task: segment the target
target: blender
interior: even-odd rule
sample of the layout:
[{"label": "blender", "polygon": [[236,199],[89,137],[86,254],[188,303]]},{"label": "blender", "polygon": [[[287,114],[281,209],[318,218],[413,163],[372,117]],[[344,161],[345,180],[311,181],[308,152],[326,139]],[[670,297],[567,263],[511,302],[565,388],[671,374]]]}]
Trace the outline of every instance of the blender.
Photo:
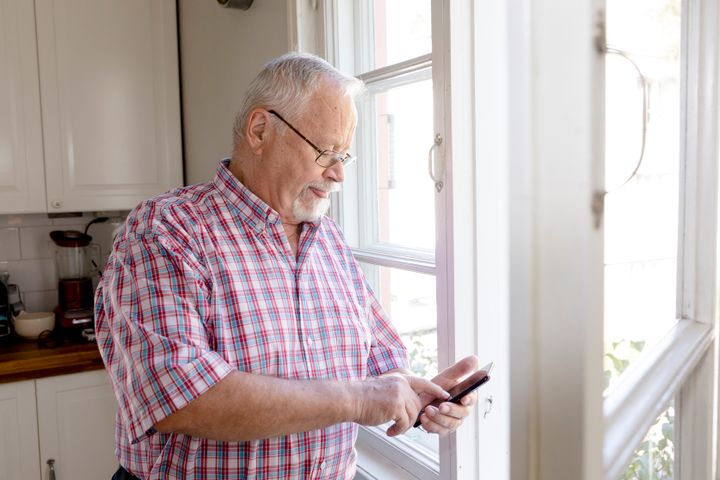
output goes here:
[{"label": "blender", "polygon": [[56,319],[56,326],[62,332],[71,334],[76,333],[80,335],[81,330],[93,327],[94,313],[93,315],[94,293],[92,274],[97,271],[97,261],[99,257],[99,246],[91,243],[92,237],[79,231],[73,230],[57,230],[50,232],[50,236],[55,245],[55,258],[58,276],[58,305],[55,309]]}]

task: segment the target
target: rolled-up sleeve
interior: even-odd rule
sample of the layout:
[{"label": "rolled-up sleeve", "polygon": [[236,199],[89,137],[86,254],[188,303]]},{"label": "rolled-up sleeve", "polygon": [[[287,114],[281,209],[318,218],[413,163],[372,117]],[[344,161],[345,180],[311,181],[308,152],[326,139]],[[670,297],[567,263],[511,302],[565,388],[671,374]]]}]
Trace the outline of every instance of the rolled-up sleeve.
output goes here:
[{"label": "rolled-up sleeve", "polygon": [[127,428],[130,443],[135,443],[148,433],[156,423],[188,404],[234,370],[213,348],[206,317],[211,292],[202,275],[203,267],[194,254],[172,236],[147,233],[132,233],[118,240],[96,293],[96,332],[101,353],[108,369],[119,404],[119,418]]},{"label": "rolled-up sleeve", "polygon": [[370,352],[368,360],[368,370],[372,376],[376,376],[393,369],[409,369],[410,366],[407,351],[395,328],[377,299],[374,293],[365,282],[368,295],[368,307],[372,338]]}]

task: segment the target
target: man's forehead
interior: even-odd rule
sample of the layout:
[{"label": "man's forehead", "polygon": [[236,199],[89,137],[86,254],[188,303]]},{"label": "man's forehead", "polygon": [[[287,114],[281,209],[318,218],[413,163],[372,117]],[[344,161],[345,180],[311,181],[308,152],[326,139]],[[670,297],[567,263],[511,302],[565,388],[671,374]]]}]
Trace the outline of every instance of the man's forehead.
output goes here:
[{"label": "man's forehead", "polygon": [[319,91],[311,97],[305,109],[306,119],[310,121],[316,121],[322,123],[332,123],[337,125],[341,128],[347,128],[343,124],[348,122],[353,123],[356,115],[356,110],[352,98],[340,91],[334,94]]}]

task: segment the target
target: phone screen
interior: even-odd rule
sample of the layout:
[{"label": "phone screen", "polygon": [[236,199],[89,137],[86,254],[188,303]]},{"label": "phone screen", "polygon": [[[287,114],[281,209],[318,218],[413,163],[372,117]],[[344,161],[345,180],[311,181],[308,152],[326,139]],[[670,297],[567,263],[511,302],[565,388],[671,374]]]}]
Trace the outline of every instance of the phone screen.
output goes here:
[{"label": "phone screen", "polygon": [[[466,396],[491,379],[489,375],[495,363],[491,362],[490,363],[481,368],[461,382],[452,387],[448,392],[452,396],[446,400],[437,399],[429,404],[436,407],[445,402],[458,403]],[[417,427],[421,424],[420,417],[424,410],[420,412],[414,426]]]}]

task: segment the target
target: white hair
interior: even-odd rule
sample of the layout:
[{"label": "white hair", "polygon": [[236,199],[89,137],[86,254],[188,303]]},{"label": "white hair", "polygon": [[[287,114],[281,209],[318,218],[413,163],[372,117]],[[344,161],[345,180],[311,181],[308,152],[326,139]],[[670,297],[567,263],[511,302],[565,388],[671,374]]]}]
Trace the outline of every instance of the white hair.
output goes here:
[{"label": "white hair", "polygon": [[233,129],[235,142],[242,139],[250,111],[255,108],[275,109],[290,121],[297,118],[309,99],[321,85],[321,80],[328,80],[337,84],[344,94],[354,98],[366,88],[361,80],[343,73],[321,58],[311,54],[294,52],[289,52],[268,62],[251,83],[247,91],[241,108],[235,118]]}]

